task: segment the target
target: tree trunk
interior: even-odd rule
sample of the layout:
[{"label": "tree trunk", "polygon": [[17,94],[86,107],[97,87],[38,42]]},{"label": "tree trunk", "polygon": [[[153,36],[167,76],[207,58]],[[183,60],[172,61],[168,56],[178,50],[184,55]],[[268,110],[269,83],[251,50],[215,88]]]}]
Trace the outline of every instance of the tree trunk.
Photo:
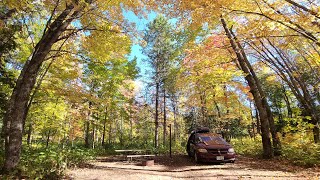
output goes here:
[{"label": "tree trunk", "polygon": [[111,144],[112,140],[111,142],[112,138],[112,122],[110,122],[109,127],[109,132],[107,133],[109,133],[108,137],[109,135],[108,140],[108,144]]},{"label": "tree trunk", "polygon": [[90,132],[89,134],[90,130],[90,122],[87,120],[85,123],[85,147],[88,148],[90,147],[89,136]]},{"label": "tree trunk", "polygon": [[103,125],[103,129],[102,140],[101,144],[102,142],[102,147],[104,147],[105,143],[106,128],[107,114],[107,106],[106,108],[105,115]]},{"label": "tree trunk", "polygon": [[85,146],[86,148],[90,148],[90,128],[91,114],[91,110],[92,102],[89,101],[89,106],[87,119],[85,123]]},{"label": "tree trunk", "polygon": [[270,133],[269,128],[269,124],[267,111],[264,106],[263,101],[255,80],[248,67],[243,56],[243,53],[239,53],[241,52],[241,50],[238,46],[235,40],[227,26],[227,25],[225,21],[221,16],[221,21],[227,36],[229,40],[233,50],[237,57],[238,62],[242,70],[246,75],[245,78],[248,83],[250,87],[250,91],[252,94],[254,98],[255,103],[258,109],[260,115],[261,125],[261,132],[263,148],[263,154],[264,158],[272,158],[273,156],[273,151],[269,133]]},{"label": "tree trunk", "polygon": [[271,131],[272,137],[272,141],[274,150],[274,154],[278,156],[281,155],[281,144],[280,139],[276,130],[276,129],[272,112],[271,111],[270,107],[267,101],[267,97],[263,90],[259,80],[250,63],[244,50],[242,46],[233,32],[230,29],[230,32],[234,39],[237,45],[240,50],[240,52],[242,55],[244,62],[249,70],[255,82],[258,92],[260,95],[262,102],[263,107],[266,111],[269,123],[270,133]]},{"label": "tree trunk", "polygon": [[30,123],[28,128],[27,139],[27,144],[30,145],[31,145],[31,140],[32,130],[33,128],[31,123]]},{"label": "tree trunk", "polygon": [[95,128],[95,124],[92,120],[91,125],[92,123],[92,149],[96,148],[95,147],[95,132],[96,134],[95,130],[96,132]]},{"label": "tree trunk", "polygon": [[288,116],[290,118],[294,117],[292,115],[292,110],[290,102],[288,96],[287,96],[285,88],[283,87],[283,88],[284,99],[286,104]]},{"label": "tree trunk", "polygon": [[256,104],[255,107],[255,113],[257,125],[257,133],[260,134],[261,134],[261,128],[260,117],[258,111],[256,107]]},{"label": "tree trunk", "polygon": [[167,122],[166,115],[166,92],[164,88],[163,106],[164,106],[163,109],[164,107],[163,112],[164,123],[163,126],[163,144],[166,148],[166,128],[167,124],[166,120]]},{"label": "tree trunk", "polygon": [[319,126],[320,125],[316,124],[313,129],[314,138],[314,142],[316,143],[320,143],[320,134],[319,136],[320,132],[319,130]]},{"label": "tree trunk", "polygon": [[70,143],[71,141],[71,147],[73,147],[74,143],[74,138],[75,128],[70,126],[72,125],[70,124],[73,124],[73,120],[71,119],[73,119],[72,116],[69,124],[69,133],[68,138]]},{"label": "tree trunk", "polygon": [[131,110],[129,114],[130,122],[130,137],[129,138],[131,143],[133,140],[133,118],[131,114]]},{"label": "tree trunk", "polygon": [[214,100],[213,100],[215,108],[216,108],[218,115],[219,120],[221,117],[221,112],[217,102]]},{"label": "tree trunk", "polygon": [[32,90],[35,84],[39,70],[48,53],[49,53],[53,45],[58,39],[62,32],[64,31],[74,18],[78,16],[79,11],[72,12],[75,6],[73,5],[67,5],[65,10],[63,10],[59,16],[49,25],[47,30],[41,39],[35,47],[34,51],[30,60],[28,60],[24,66],[18,79],[15,87],[11,96],[6,114],[4,118],[6,123],[5,132],[6,139],[5,156],[5,161],[3,169],[4,173],[13,171],[17,166],[19,162],[22,142],[24,119],[27,113],[27,106],[30,96]]},{"label": "tree trunk", "polygon": [[276,130],[276,126],[275,125],[274,120],[270,107],[267,103],[266,98],[264,101],[264,104],[267,110],[268,118],[270,126],[270,129],[272,137],[272,141],[274,150],[274,155],[276,156],[280,156],[282,154],[281,149],[281,144],[280,139]]},{"label": "tree trunk", "polygon": [[118,114],[120,115],[120,142],[121,148],[122,148],[124,144],[123,140],[124,142],[123,136],[124,132],[123,134],[123,118],[122,114]]},{"label": "tree trunk", "polygon": [[207,115],[206,97],[206,92],[201,90],[199,90],[200,94],[199,92],[201,105],[202,122],[201,124],[204,126],[209,127],[210,127]]},{"label": "tree trunk", "polygon": [[176,129],[177,129],[176,125],[177,127],[176,113],[176,109],[175,104],[173,104],[173,108],[174,122],[174,132],[173,139],[174,137],[174,142],[176,142],[177,134]]},{"label": "tree trunk", "polygon": [[158,139],[159,141],[159,136],[158,132],[159,126],[159,118],[158,120],[159,116],[158,118],[159,114],[158,109],[159,104],[158,100],[159,102],[159,84],[157,81],[156,86],[156,95],[155,110],[156,111],[155,116],[155,131],[154,144],[155,148],[158,148],[159,144]]},{"label": "tree trunk", "polygon": [[172,104],[173,112],[174,118],[173,116],[174,120],[174,133],[173,138],[174,136],[174,140],[176,143],[178,133],[178,129],[177,118],[177,101],[175,96],[174,94],[171,100]]},{"label": "tree trunk", "polygon": [[252,123],[252,135],[255,140],[256,133],[255,135],[255,126],[254,117],[252,111],[253,110],[252,107],[252,103],[250,100],[250,114],[252,122],[251,125]]}]

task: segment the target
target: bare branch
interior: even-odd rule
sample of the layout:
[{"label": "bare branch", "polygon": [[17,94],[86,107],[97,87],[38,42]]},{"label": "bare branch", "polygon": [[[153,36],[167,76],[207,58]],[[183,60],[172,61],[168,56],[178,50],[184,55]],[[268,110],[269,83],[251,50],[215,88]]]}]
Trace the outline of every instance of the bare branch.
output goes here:
[{"label": "bare branch", "polygon": [[317,12],[313,11],[314,10],[309,9],[306,7],[302,5],[297,3],[297,2],[290,0],[284,0],[294,6],[299,8],[306,12],[310,13],[310,14],[315,16],[316,18],[320,19],[320,17]]}]

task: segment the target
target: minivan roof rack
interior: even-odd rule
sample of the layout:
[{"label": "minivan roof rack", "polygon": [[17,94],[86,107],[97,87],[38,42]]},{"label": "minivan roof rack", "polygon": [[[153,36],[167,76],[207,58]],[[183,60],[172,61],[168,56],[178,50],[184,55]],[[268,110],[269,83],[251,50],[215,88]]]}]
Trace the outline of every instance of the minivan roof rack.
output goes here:
[{"label": "minivan roof rack", "polygon": [[211,130],[207,127],[199,127],[197,128],[191,132],[191,134],[198,133],[209,133],[210,131]]}]

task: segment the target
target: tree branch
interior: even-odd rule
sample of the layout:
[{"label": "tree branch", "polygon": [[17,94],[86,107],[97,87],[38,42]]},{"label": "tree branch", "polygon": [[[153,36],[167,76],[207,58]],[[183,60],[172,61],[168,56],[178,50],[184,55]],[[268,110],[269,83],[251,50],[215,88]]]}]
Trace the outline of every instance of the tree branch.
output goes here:
[{"label": "tree branch", "polygon": [[302,5],[297,3],[297,2],[290,0],[284,0],[294,6],[299,8],[306,12],[310,13],[310,14],[315,16],[316,18],[320,19],[320,17],[317,12],[313,11],[314,10],[309,9],[306,7]]},{"label": "tree branch", "polygon": [[296,32],[300,34],[304,37],[314,42],[319,46],[320,46],[320,42],[316,39],[313,37],[315,36],[311,37],[310,38],[309,34],[307,34],[299,29],[293,27],[287,24],[286,23],[279,20],[274,19],[266,15],[261,13],[248,11],[240,10],[232,10],[230,11],[235,12],[249,14],[256,15],[264,17],[270,20],[278,23]]}]

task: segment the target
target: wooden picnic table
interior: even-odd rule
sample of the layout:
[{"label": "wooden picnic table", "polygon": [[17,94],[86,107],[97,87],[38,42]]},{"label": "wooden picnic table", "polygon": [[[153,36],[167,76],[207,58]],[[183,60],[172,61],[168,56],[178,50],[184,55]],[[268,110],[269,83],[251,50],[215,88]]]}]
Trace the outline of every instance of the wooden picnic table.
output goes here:
[{"label": "wooden picnic table", "polygon": [[133,152],[141,153],[150,151],[151,150],[139,149],[125,149],[121,150],[115,150],[115,152],[127,154],[125,153],[135,153]]}]

